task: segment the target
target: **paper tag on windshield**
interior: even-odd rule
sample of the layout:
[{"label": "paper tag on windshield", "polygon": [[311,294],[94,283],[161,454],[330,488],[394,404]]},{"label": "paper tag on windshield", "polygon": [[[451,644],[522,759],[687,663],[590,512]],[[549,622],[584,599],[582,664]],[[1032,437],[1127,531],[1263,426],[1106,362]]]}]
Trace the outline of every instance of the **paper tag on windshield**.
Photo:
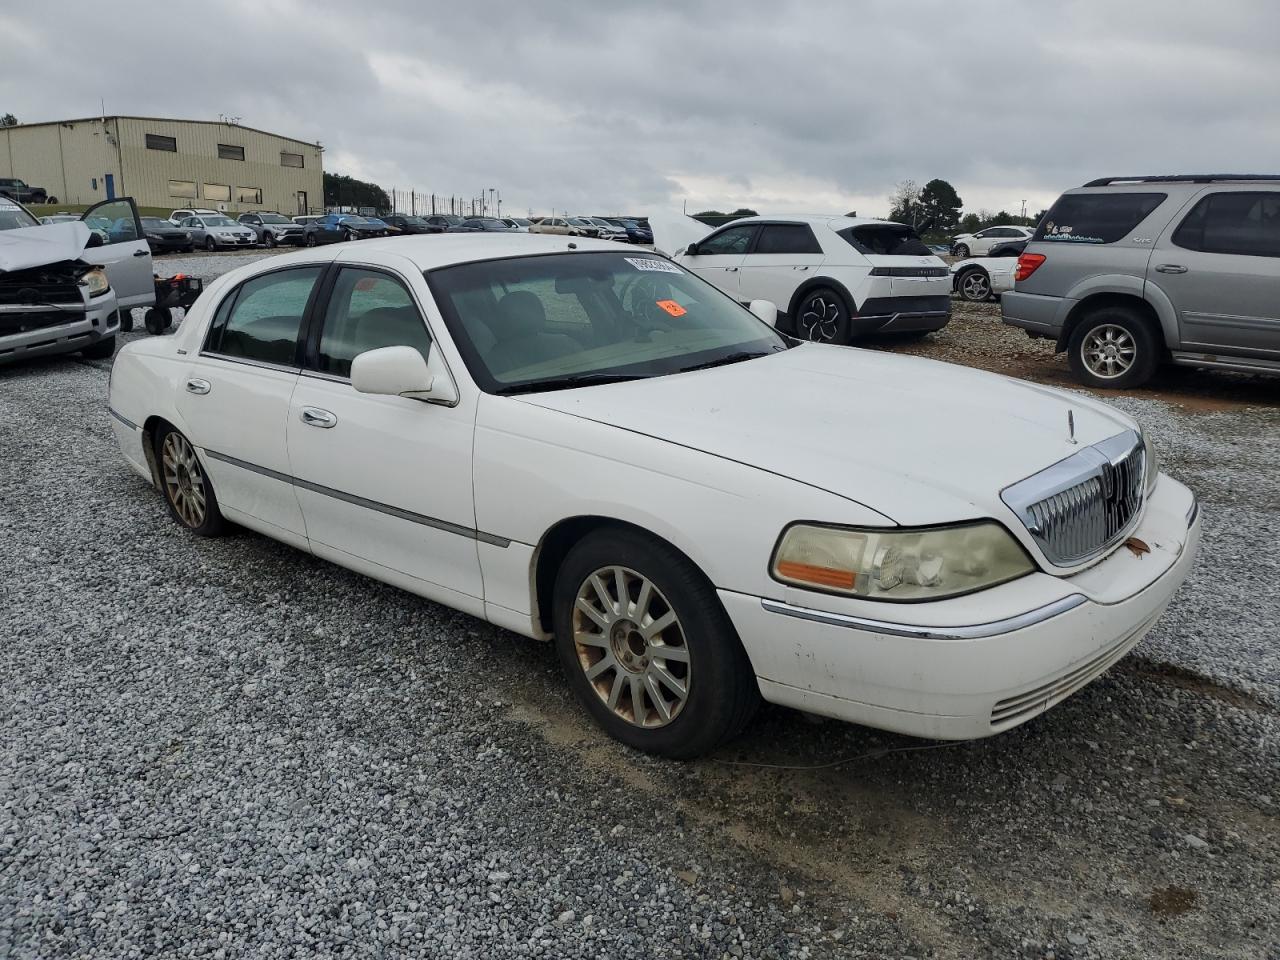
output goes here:
[{"label": "paper tag on windshield", "polygon": [[655,259],[626,257],[625,260],[639,270],[654,272],[663,272],[667,273],[680,274],[681,270],[672,264],[663,260]]}]

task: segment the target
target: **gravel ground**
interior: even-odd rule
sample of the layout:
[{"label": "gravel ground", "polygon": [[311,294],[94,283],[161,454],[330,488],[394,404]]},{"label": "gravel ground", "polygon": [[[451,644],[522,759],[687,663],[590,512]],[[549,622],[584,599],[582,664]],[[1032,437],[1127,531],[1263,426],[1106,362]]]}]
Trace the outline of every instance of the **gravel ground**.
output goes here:
[{"label": "gravel ground", "polygon": [[[924,743],[768,708],[742,739],[713,759],[678,765],[638,756],[601,737],[567,696],[549,649],[245,532],[212,542],[190,538],[168,521],[160,497],[121,465],[103,413],[108,364],[56,358],[0,371],[0,595],[8,628],[0,665],[0,958],[177,956],[684,957],[1280,957],[1280,717],[1272,636],[1275,616],[1275,409],[1189,414],[1154,396],[1119,401],[1157,429],[1167,464],[1206,500],[1206,559],[1151,641],[1109,674],[1039,720],[992,740],[919,751]],[[205,277],[254,255],[165,258]]]}]

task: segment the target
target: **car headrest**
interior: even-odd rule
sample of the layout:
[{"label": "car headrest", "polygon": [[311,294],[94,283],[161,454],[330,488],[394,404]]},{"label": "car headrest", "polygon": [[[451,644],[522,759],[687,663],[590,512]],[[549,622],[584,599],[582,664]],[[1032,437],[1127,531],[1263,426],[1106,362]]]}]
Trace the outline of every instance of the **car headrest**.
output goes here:
[{"label": "car headrest", "polygon": [[526,291],[515,291],[505,294],[497,305],[497,309],[492,321],[489,325],[494,335],[499,341],[535,335],[546,327],[546,316],[541,300],[533,293]]}]

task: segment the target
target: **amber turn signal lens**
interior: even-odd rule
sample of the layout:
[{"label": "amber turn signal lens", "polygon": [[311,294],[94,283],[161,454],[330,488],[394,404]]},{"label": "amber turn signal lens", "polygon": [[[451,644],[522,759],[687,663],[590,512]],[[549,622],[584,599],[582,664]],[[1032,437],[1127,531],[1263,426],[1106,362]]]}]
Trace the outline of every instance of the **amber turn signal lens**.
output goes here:
[{"label": "amber turn signal lens", "polygon": [[851,571],[837,569],[787,561],[777,563],[778,574],[789,579],[829,587],[852,590],[855,584],[855,574]]}]

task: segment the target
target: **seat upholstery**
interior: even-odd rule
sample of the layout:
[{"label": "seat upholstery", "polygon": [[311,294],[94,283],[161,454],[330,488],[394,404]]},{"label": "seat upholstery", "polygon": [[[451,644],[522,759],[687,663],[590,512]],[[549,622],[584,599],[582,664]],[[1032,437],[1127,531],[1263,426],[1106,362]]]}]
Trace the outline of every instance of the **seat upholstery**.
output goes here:
[{"label": "seat upholstery", "polygon": [[579,351],[581,347],[572,337],[550,331],[542,301],[530,291],[513,291],[502,297],[488,325],[496,340],[495,345],[488,351],[486,359],[492,371],[498,374],[547,361]]}]

